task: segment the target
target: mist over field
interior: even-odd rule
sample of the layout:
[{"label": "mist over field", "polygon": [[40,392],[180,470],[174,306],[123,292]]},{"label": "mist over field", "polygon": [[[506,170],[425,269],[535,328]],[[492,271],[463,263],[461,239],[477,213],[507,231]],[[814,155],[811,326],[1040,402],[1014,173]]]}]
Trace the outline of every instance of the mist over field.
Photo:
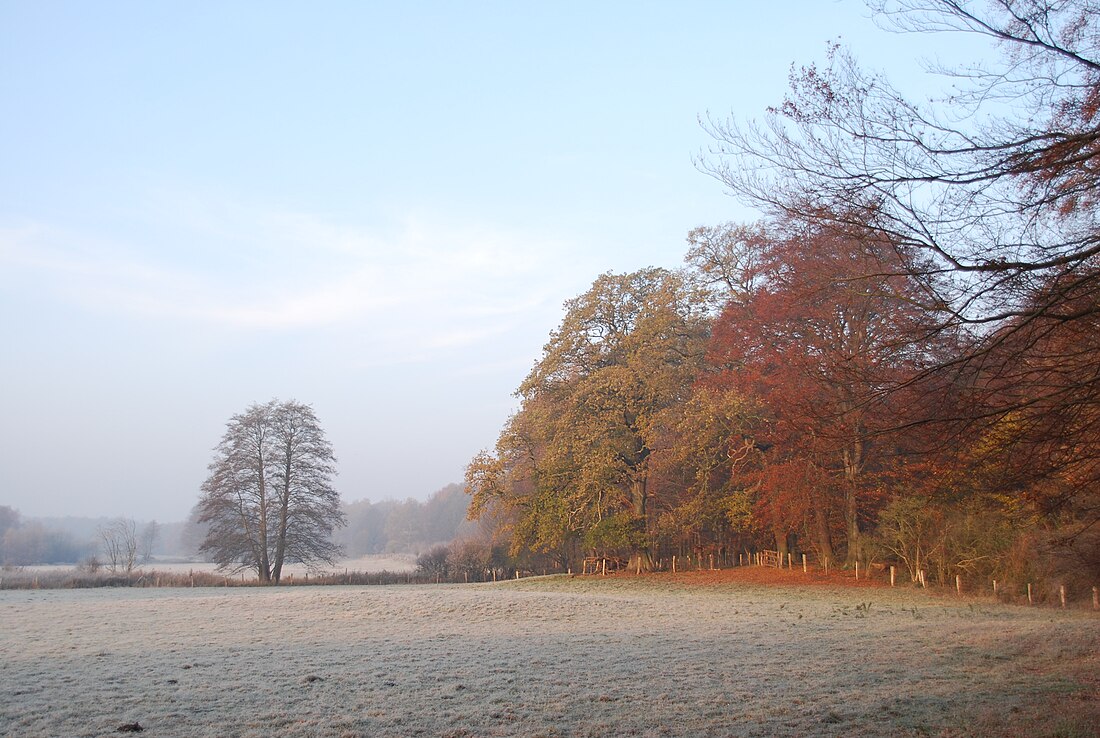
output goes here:
[{"label": "mist over field", "polygon": [[[355,568],[360,557],[396,554],[415,556],[437,545],[449,543],[457,537],[468,535],[475,527],[466,520],[468,497],[459,485],[452,484],[434,492],[424,500],[359,500],[342,505],[348,521],[332,534],[333,542],[341,547],[341,566],[332,568]],[[60,566],[86,566],[91,559],[104,559],[103,532],[126,518],[89,518],[67,517],[24,518],[16,510],[0,505],[0,564],[9,568],[48,564]],[[199,552],[206,531],[193,515],[191,520],[178,522],[132,521],[135,537],[140,549],[136,564],[147,568],[165,569],[166,565],[190,562],[198,564],[209,560]]]}]

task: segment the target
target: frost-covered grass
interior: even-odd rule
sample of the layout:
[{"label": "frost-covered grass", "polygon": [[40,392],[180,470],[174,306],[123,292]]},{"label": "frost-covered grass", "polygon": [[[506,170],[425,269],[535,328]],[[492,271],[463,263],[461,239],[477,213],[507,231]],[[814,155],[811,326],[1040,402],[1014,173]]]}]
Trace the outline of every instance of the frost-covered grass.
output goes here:
[{"label": "frost-covered grass", "polygon": [[[313,574],[340,574],[346,572],[378,573],[383,572],[405,573],[416,570],[416,556],[411,554],[376,554],[341,560],[331,567],[325,566]],[[210,562],[155,559],[150,563],[139,565],[135,570],[139,572],[160,572],[172,574],[202,573],[217,574],[217,566]],[[23,566],[7,567],[0,572],[0,576],[18,576],[27,577],[53,575],[63,576],[81,568],[70,564],[39,564]],[[289,564],[283,568],[286,575],[302,578],[311,570],[302,564]],[[246,578],[256,579],[256,572],[245,572]],[[106,574],[106,566],[100,569]]]},{"label": "frost-covered grass", "polygon": [[0,736],[98,736],[136,722],[151,736],[529,736],[1016,735],[1090,736],[1100,722],[1096,676],[1100,658],[1100,619],[1088,612],[1006,606],[983,601],[936,598],[910,590],[724,584],[697,587],[657,575],[636,579],[550,577],[483,585],[0,591]]}]

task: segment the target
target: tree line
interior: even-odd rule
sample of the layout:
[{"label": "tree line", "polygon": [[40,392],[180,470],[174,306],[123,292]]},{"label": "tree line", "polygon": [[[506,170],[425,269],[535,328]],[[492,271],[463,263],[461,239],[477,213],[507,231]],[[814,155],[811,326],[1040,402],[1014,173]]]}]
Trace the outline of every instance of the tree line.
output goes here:
[{"label": "tree line", "polygon": [[[64,518],[24,519],[16,509],[0,505],[0,566],[22,566],[40,564],[78,564],[87,570],[125,571],[152,564],[158,559],[181,561],[203,558],[199,551],[210,527],[197,521],[200,514],[197,506],[186,521],[170,523],[140,522],[128,517],[108,518]],[[457,537],[476,536],[478,526],[465,519],[469,500],[460,484],[449,484],[423,499],[340,502],[347,524],[330,532],[330,540],[349,558],[380,554],[421,554],[435,546],[448,544]]]},{"label": "tree line", "polygon": [[24,520],[18,511],[8,506],[0,506],[0,566],[15,567],[39,564],[80,564],[92,572],[104,568],[112,572],[129,572],[139,565],[149,563],[161,540],[161,525],[154,520],[140,525],[131,518],[97,519],[72,518],[60,519]]},{"label": "tree line", "polygon": [[0,506],[0,563],[4,566],[19,566],[33,564],[71,563],[83,560],[95,551],[95,547],[91,542],[78,539],[67,532],[46,526],[37,521],[25,521],[18,511],[8,506]]},{"label": "tree line", "polygon": [[473,515],[503,520],[513,554],[534,556],[562,569],[591,554],[629,556],[643,569],[665,555],[770,548],[850,564],[889,560],[945,580],[958,572],[1024,579],[1061,566],[1093,578],[1100,574],[1100,162],[1100,7],[1094,2],[887,0],[869,3],[881,25],[898,32],[963,32],[998,49],[996,60],[945,72],[955,87],[950,97],[930,104],[911,103],[883,77],[862,70],[851,52],[834,45],[825,64],[793,69],[787,96],[758,121],[704,120],[714,144],[697,165],[762,214],[757,223],[704,226],[690,231],[684,269],[600,275],[587,292],[565,303],[565,316],[517,394],[521,407],[503,428],[496,446],[472,459],[465,478]]},{"label": "tree line", "polygon": [[366,555],[389,554],[420,554],[437,545],[449,543],[457,537],[467,535],[475,526],[465,520],[469,502],[461,484],[449,484],[438,490],[422,502],[417,499],[372,501],[365,499],[343,504],[347,525],[333,532],[333,540],[341,546],[345,555],[352,558]]}]

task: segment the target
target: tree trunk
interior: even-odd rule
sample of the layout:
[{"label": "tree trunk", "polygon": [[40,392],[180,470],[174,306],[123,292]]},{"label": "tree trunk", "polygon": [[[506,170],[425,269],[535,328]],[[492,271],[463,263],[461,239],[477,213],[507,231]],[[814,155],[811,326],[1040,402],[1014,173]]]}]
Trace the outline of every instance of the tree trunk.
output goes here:
[{"label": "tree trunk", "polygon": [[784,566],[789,549],[787,532],[779,529],[775,528],[773,532],[780,561],[780,569]]},{"label": "tree trunk", "polygon": [[631,490],[632,512],[635,519],[640,527],[644,541],[638,549],[642,571],[652,571],[653,565],[652,558],[648,546],[648,530],[647,509],[648,497],[646,476],[642,476],[632,481]]},{"label": "tree trunk", "polygon": [[274,582],[278,584],[281,578],[281,572],[285,558],[288,527],[290,489],[292,468],[291,461],[291,451],[288,447],[282,489],[279,490],[280,494],[279,527],[278,527],[274,561],[272,574]]},{"label": "tree trunk", "polygon": [[814,518],[814,529],[818,550],[822,559],[834,560],[834,555],[832,547],[827,513],[824,500],[819,499],[814,502],[813,508]]},{"label": "tree trunk", "polygon": [[270,565],[268,544],[267,499],[267,487],[262,454],[259,458],[259,520],[257,534],[257,546],[259,550],[258,569],[258,578],[261,583],[270,583]]},{"label": "tree trunk", "polygon": [[862,554],[862,546],[861,533],[858,521],[858,511],[855,484],[846,484],[845,501],[847,536],[848,541],[847,564],[850,566],[860,559]]},{"label": "tree trunk", "polygon": [[862,543],[858,517],[858,499],[857,494],[859,473],[862,466],[863,445],[861,441],[855,440],[851,446],[844,449],[843,456],[845,487],[845,518],[848,546],[846,563],[851,566],[862,557]]},{"label": "tree trunk", "polygon": [[647,486],[645,477],[633,479],[631,489],[631,497],[634,517],[639,520],[646,521],[647,507]]}]

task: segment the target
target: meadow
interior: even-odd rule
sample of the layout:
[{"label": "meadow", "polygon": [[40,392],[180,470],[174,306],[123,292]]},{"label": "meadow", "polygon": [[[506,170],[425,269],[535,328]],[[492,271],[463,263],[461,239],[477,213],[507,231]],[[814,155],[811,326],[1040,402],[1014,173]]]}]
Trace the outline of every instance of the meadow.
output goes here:
[{"label": "meadow", "polygon": [[149,736],[849,736],[1094,735],[1100,722],[1100,617],[1088,610],[1006,605],[982,598],[960,598],[900,588],[754,582],[731,577],[718,581],[660,574],[641,577],[542,577],[491,584],[363,587],[28,590],[0,591],[0,736],[105,736],[140,727]]},{"label": "meadow", "polygon": [[[383,572],[406,573],[416,570],[416,556],[411,554],[376,554],[339,560],[332,566],[313,571],[314,575],[334,575],[348,571],[359,573],[379,573]],[[177,559],[155,559],[149,562],[138,565],[135,570],[138,575],[162,573],[179,575],[191,572],[222,576],[215,563]],[[77,575],[87,568],[66,564],[37,564],[32,565],[5,567],[0,570],[0,581],[5,578],[12,582],[31,579],[35,576],[56,578]],[[284,566],[286,576],[303,578],[311,570],[303,564],[295,563]],[[256,579],[255,570],[231,574],[234,580],[244,579],[253,583]],[[105,576],[111,573],[107,566],[101,566],[97,573]]]}]

